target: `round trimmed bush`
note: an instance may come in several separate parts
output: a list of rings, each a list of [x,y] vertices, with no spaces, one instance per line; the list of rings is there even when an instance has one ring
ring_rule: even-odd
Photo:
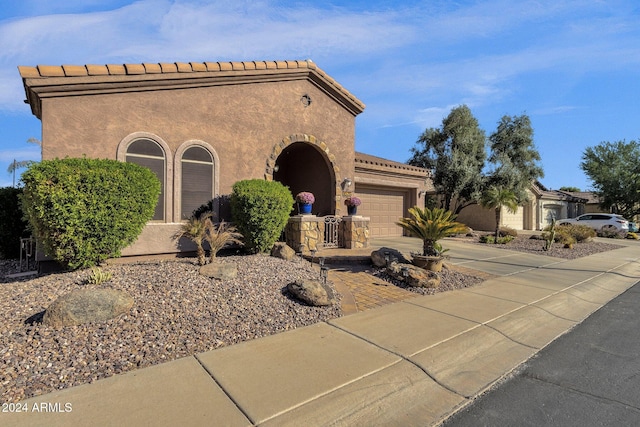
[[[109,258],[119,256],[122,249],[135,241],[148,221],[152,218],[160,191],[160,182],[149,169],[135,164],[103,159],[67,158],[44,161],[31,165],[21,178],[24,183],[23,210],[35,235],[47,254],[66,267],[72,269],[91,267]]]
[[[233,184],[231,198],[231,208],[233,220],[238,230],[244,237],[245,247],[254,253],[270,251],[274,244],[279,238],[286,225],[293,206],[294,200],[290,190],[279,182],[255,179],[239,181]]]

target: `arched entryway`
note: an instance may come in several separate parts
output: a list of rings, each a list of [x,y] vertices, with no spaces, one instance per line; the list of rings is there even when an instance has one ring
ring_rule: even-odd
[[[316,198],[312,208],[312,214],[320,216],[331,215],[335,214],[335,177],[328,159],[316,146],[305,142],[295,142],[284,148],[277,158],[273,170],[273,179],[290,188],[293,196],[300,192],[305,191],[312,192]]]

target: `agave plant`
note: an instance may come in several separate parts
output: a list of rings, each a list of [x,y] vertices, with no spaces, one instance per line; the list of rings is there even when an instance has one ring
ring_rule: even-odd
[[[421,238],[423,242],[423,256],[440,256],[443,251],[441,246],[437,241],[443,238],[452,235],[465,232],[467,227],[463,224],[455,221],[456,215],[449,211],[439,208],[432,209],[415,206],[409,209],[410,218],[402,218],[396,223],[413,236]]]
[[[218,224],[214,224],[210,216],[206,220],[206,234],[204,238],[210,245],[210,260],[212,263],[218,252],[228,244],[241,244],[242,234],[237,231],[236,227],[222,221]]]

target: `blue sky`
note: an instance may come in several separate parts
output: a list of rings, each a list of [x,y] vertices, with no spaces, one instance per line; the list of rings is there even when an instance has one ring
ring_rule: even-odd
[[[545,176],[541,181],[547,187],[575,186],[587,191],[592,185],[579,166],[584,148],[608,141],[640,139],[640,7],[635,0],[444,1],[380,0],[359,1],[195,0],[67,0],[63,2],[44,0],[3,0],[0,15],[0,186],[12,185],[12,177],[6,170],[12,160],[40,160],[39,148],[26,140],[41,137],[40,123],[23,102],[25,96],[17,65],[108,64],[132,63],[310,59],[368,106],[356,120],[356,150],[402,162],[410,158],[410,149],[426,127],[437,127],[454,106],[466,103],[489,136],[502,116],[526,114],[531,118],[535,143],[542,157]]]

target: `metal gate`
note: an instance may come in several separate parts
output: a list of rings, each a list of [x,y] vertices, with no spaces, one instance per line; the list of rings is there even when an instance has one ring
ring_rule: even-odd
[[[324,216],[324,248],[335,248],[342,247],[340,240],[340,229],[341,217],[335,216]]]

